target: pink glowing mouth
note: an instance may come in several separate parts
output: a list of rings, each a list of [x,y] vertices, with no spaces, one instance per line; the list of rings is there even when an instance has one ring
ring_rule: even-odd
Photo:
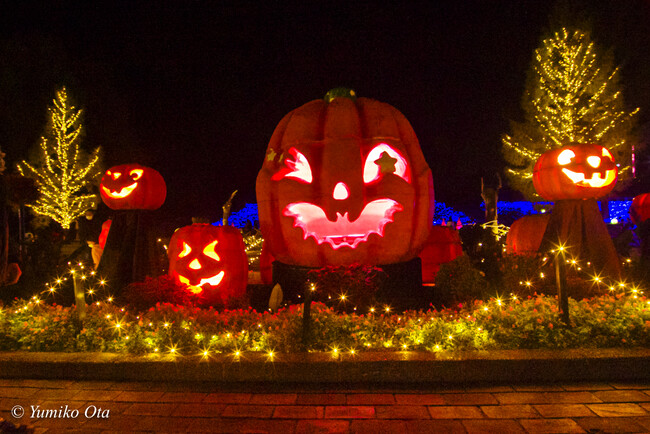
[[[313,237],[318,244],[329,243],[334,250],[343,247],[355,248],[361,243],[367,241],[369,236],[374,233],[382,237],[385,225],[393,221],[393,213],[403,210],[402,204],[390,199],[378,199],[370,202],[366,205],[357,219],[349,222],[347,211],[343,216],[338,212],[336,221],[329,220],[321,207],[305,202],[291,203],[284,208],[283,215],[294,218],[294,227],[302,228],[305,240],[309,237]]]

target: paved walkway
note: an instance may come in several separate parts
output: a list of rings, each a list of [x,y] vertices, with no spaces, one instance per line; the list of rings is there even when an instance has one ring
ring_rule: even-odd
[[[325,433],[334,432],[389,433],[511,433],[650,432],[650,383],[597,383],[522,385],[448,386],[417,387],[400,385],[375,388],[364,386],[303,385],[297,386],[249,385],[227,386],[216,384],[110,382],[0,379],[0,417],[17,424],[27,424],[38,433],[69,430],[87,433],[100,432],[234,432]],[[23,406],[25,413],[21,419],[12,418],[11,411],[21,411],[17,406]]]

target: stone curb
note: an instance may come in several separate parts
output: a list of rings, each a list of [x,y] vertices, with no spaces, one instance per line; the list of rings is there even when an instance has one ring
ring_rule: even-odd
[[[602,381],[650,380],[650,348],[629,349],[514,350],[474,352],[434,353],[404,351],[398,352],[367,352],[356,355],[324,353],[277,354],[272,361],[265,354],[247,353],[238,358],[228,355],[218,354],[205,359],[198,356],[139,356],[110,353],[68,353],[0,352],[0,378],[13,378],[130,381],[203,381],[230,383],[265,382],[300,383],[362,383],[389,384],[497,382]]]

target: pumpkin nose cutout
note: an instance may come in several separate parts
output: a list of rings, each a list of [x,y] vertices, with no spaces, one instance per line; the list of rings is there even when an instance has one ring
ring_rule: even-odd
[[[587,158],[587,160],[588,164],[594,168],[600,167],[599,166],[601,161],[600,157],[596,156],[591,156]]]
[[[203,268],[197,259],[195,259],[189,264],[189,268],[194,269],[192,270],[197,270]]]
[[[336,200],[344,200],[348,198],[349,196],[349,190],[346,184],[342,182],[338,182],[340,183],[337,183],[333,191],[333,198]]]

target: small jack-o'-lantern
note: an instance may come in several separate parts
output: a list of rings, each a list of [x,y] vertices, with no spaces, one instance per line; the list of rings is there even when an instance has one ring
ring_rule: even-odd
[[[114,210],[140,209],[153,210],[157,209],[164,203],[166,196],[166,183],[158,171],[138,164],[127,164],[108,168],[101,181],[100,192],[103,202],[110,208]]]
[[[533,173],[533,184],[538,194],[546,200],[581,199],[602,197],[611,192],[615,185],[617,177],[617,168],[610,152],[605,148],[596,144],[573,144],[545,152],[536,162]]]
[[[209,224],[196,223],[176,230],[171,239],[168,250],[169,262],[169,273],[180,283],[188,286],[195,293],[202,293],[208,301],[219,301],[224,302],[233,297],[238,297],[245,294],[248,276],[248,261],[242,236],[239,230],[230,226],[217,227]]]
[[[391,105],[366,98],[356,98],[351,90],[344,93],[330,93],[325,99],[309,102],[286,115],[277,126],[268,146],[265,160],[257,179],[257,195],[261,229],[270,253],[281,263],[311,267],[356,263],[375,264],[388,264],[406,261],[415,257],[426,241],[432,221],[434,197],[431,172],[422,154],[416,135],[406,118]]]

